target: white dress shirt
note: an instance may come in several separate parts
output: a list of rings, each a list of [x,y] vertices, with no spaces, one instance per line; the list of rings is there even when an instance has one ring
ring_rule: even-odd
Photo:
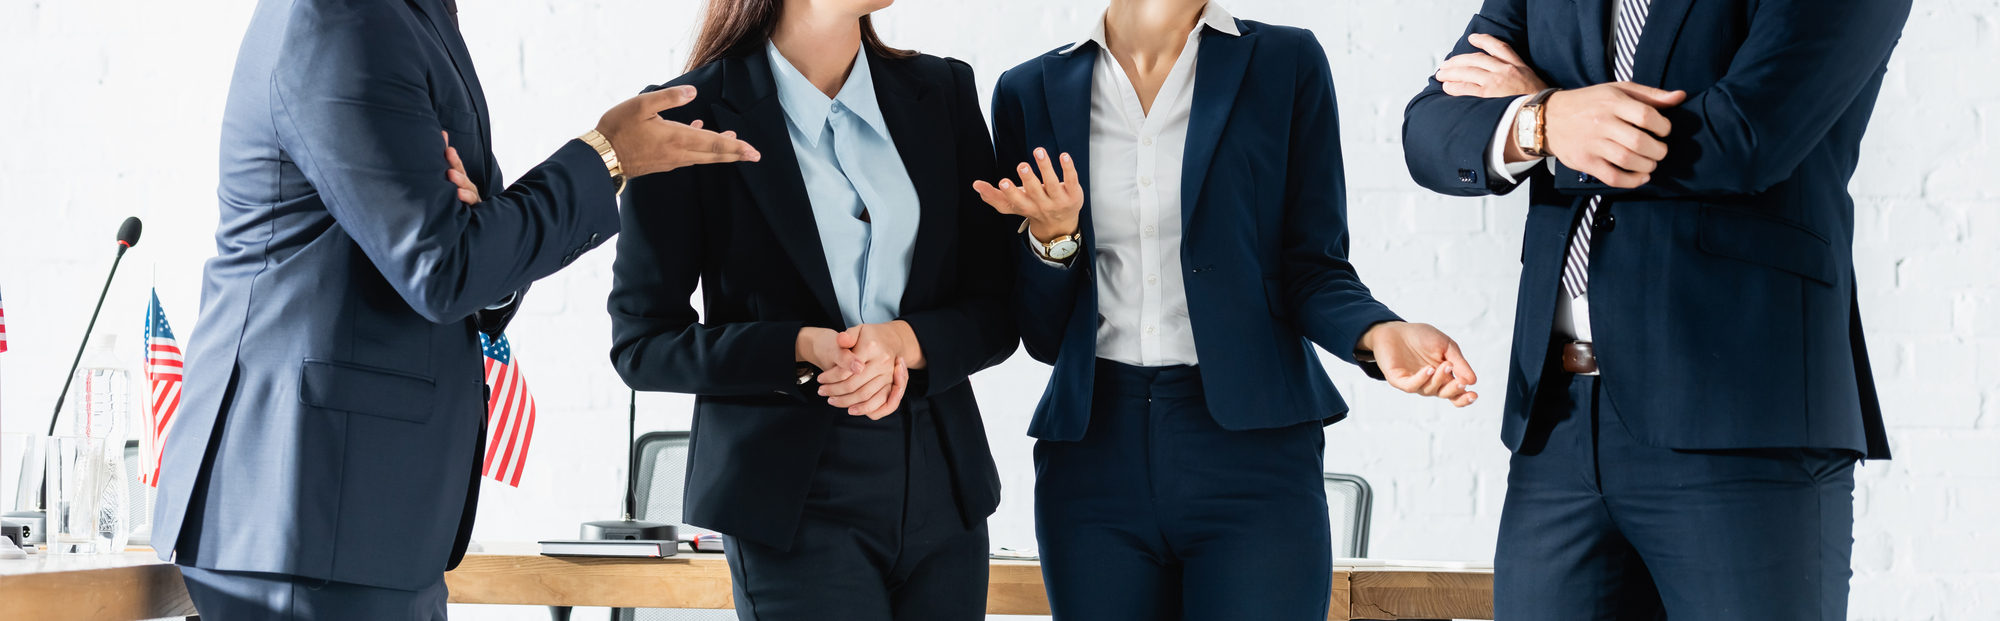
[[[1093,71],[1089,137],[1089,195],[1093,211],[1088,233],[1095,243],[1094,271],[1098,300],[1097,357],[1138,366],[1196,365],[1198,360],[1183,278],[1182,259],[1183,166],[1194,93],[1196,62],[1204,26],[1233,35],[1239,34],[1232,16],[1218,4],[1209,2],[1147,112],[1142,109],[1135,87],[1108,47],[1102,17],[1087,38],[1062,51],[1065,55],[1093,42],[1100,48]]]

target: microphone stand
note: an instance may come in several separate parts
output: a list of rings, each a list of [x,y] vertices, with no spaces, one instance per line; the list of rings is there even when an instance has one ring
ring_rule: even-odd
[[[50,436],[54,435],[63,405],[74,378],[74,374],[87,347],[96,322],[119,265],[129,246],[122,242],[118,246],[118,251],[87,326],[83,341],[80,345],[69,370],[65,377],[65,382],[57,400],[46,435]]]
[[[631,390],[628,411],[628,433],[626,437],[628,456],[622,519],[586,522],[581,525],[581,540],[644,540],[677,541],[677,528],[673,525],[635,520],[636,506],[636,483],[637,457],[634,436],[636,432],[636,390]]]

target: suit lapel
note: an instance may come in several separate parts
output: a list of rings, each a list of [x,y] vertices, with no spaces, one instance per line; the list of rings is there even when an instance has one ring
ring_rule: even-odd
[[[437,0],[409,0],[411,5],[418,9],[442,43],[450,57],[457,74],[468,93],[479,124],[481,144],[488,145],[487,153],[481,154],[489,178],[485,186],[494,190],[499,189],[498,168],[492,157],[489,113],[477,75],[460,32],[447,9]]]
[[[1668,59],[1694,0],[1653,0],[1648,14],[1634,59],[1633,72],[1633,82],[1661,88]]]
[[[1581,38],[1579,42],[1580,56],[1587,73],[1587,83],[1578,87],[1610,82],[1613,76],[1608,66],[1607,45],[1607,25],[1609,17],[1609,3],[1619,0],[1574,0]]]
[[[941,282],[945,259],[956,237],[958,197],[967,188],[959,188],[950,111],[944,108],[944,98],[931,99],[933,86],[898,64],[867,54],[878,102],[892,139],[919,198],[920,219],[906,285],[900,306],[905,309],[928,307],[929,297],[937,290],[931,284]]]
[[[1255,45],[1255,33],[1246,29],[1239,20],[1238,27],[1241,36],[1233,36],[1211,29],[1203,34],[1197,59],[1194,92],[1182,176],[1183,193],[1181,215],[1183,231],[1188,230],[1215,152],[1239,90]]]
[[[1071,156],[1086,196],[1080,215],[1080,230],[1084,232],[1082,265],[1093,266],[1095,241],[1091,223],[1089,129],[1093,91],[1093,71],[1102,50],[1094,43],[1084,42],[1068,54],[1046,55],[1042,57],[1046,103],[1055,139],[1051,157],[1066,153]],[[1022,162],[998,162],[1002,171],[1013,171]],[[1029,145],[1028,154],[1038,145]]]
[[[716,118],[714,132],[735,131],[740,139],[757,147],[763,156],[760,162],[720,165],[737,169],[784,251],[788,254],[830,321],[837,325],[843,324],[809,197],[791,140],[765,52],[761,47],[753,55],[726,60],[723,104],[712,108]]]

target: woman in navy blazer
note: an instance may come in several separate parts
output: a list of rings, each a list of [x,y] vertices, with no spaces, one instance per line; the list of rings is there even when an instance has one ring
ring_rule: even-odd
[[[1428,325],[1405,323],[1372,297],[1348,262],[1343,177],[1334,95],[1325,53],[1308,31],[1239,20],[1205,0],[1114,0],[1091,36],[1018,66],[1000,78],[992,106],[999,161],[1018,166],[1019,181],[976,187],[995,210],[1026,218],[1013,244],[1020,259],[1015,303],[1028,353],[1056,368],[1029,430],[1037,443],[1037,528],[1047,589],[1057,619],[1324,619],[1328,609],[1331,546],[1322,476],[1323,426],[1344,418],[1346,407],[1321,366],[1314,344],[1405,391],[1471,404],[1475,377],[1451,339]]]
[[[999,482],[968,377],[1011,356],[1019,340],[1008,305],[1013,261],[1009,224],[979,201],[970,184],[997,177],[970,67],[962,62],[888,48],[875,36],[867,16],[888,0],[715,0],[697,42],[692,70],[668,84],[697,86],[697,99],[662,116],[768,144],[758,165],[664,174],[633,180],[625,209],[610,306],[614,327],[613,362],[634,389],[696,394],[683,520],[724,534],[738,614],[743,620],[983,620],[988,562],[986,519],[998,504]],[[699,287],[702,313],[689,303]]]

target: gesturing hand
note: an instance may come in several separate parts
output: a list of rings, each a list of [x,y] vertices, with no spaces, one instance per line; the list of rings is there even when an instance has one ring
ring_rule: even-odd
[[[475,205],[481,201],[477,187],[472,183],[467,174],[463,163],[455,149],[449,145],[449,132],[442,132],[447,149],[445,154],[449,169],[447,174],[448,178],[458,187],[457,198],[467,205]]]
[[[604,114],[596,129],[612,145],[628,177],[635,177],[691,165],[744,161],[757,162],[761,156],[755,148],[736,138],[734,132],[715,133],[701,129],[703,123],[684,124],[660,118],[659,112],[681,106],[696,99],[696,88],[686,85],[642,94],[622,102]]]
[[[1399,322],[1386,322],[1372,326],[1359,342],[1363,349],[1372,353],[1385,378],[1391,386],[1408,393],[1445,398],[1457,407],[1464,407],[1476,401],[1478,395],[1468,389],[1478,381],[1471,365],[1464,359],[1456,343],[1448,336],[1430,325]]]
[[[1657,109],[1679,106],[1688,96],[1683,90],[1670,92],[1630,82],[1618,82],[1553,93],[1546,102],[1544,127],[1549,152],[1565,165],[1591,175],[1615,188],[1635,188],[1650,182],[1650,174],[1667,154],[1667,145],[1658,138],[1668,136],[1672,125]]]
[[[1040,178],[1028,163],[1021,163],[1017,168],[1021,181],[1019,186],[1003,178],[997,188],[984,181],[975,181],[973,186],[984,201],[1001,213],[1026,217],[1032,235],[1044,242],[1076,232],[1085,195],[1071,157],[1066,153],[1061,155],[1062,174],[1059,178],[1045,148],[1035,148],[1034,155],[1040,170]]]
[[[1507,43],[1496,37],[1485,34],[1473,34],[1468,37],[1469,43],[1485,53],[1468,53],[1455,56],[1442,63],[1435,76],[1443,85],[1444,92],[1453,96],[1471,96],[1490,98],[1523,96],[1538,93],[1547,87],[1526,59],[1515,52]]]

